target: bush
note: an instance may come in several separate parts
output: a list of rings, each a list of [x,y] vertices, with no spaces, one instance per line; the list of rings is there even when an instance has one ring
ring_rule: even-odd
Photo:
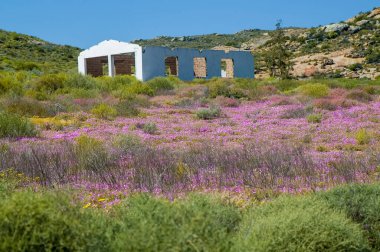
[[[331,210],[325,202],[309,197],[283,197],[259,207],[254,208],[244,217],[239,234],[235,251],[365,251],[367,248],[367,244],[359,227],[346,218],[344,214]]]
[[[356,140],[358,144],[362,145],[370,143],[371,139],[371,136],[366,129],[363,128],[356,132],[355,137]]]
[[[313,111],[313,108],[311,107],[299,107],[297,108],[292,108],[285,111],[281,116],[282,119],[292,119],[303,118],[309,114]]]
[[[310,123],[320,123],[322,119],[322,115],[320,114],[311,114],[307,116],[307,121]]]
[[[207,83],[208,91],[208,97],[211,98],[216,98],[217,96],[221,96],[228,97],[229,95],[229,84],[227,81],[220,79],[214,79],[216,80],[211,80],[211,81]]]
[[[170,90],[174,89],[174,86],[172,82],[167,78],[162,77],[158,77],[148,81],[146,84],[147,85],[154,90],[155,94],[156,93],[160,91],[163,91]]]
[[[136,136],[132,135],[117,135],[113,140],[113,146],[114,146],[120,150],[125,154],[130,153],[142,147],[143,147],[143,145],[140,138]]]
[[[366,92],[362,90],[353,90],[346,95],[346,99],[350,99],[359,101],[360,102],[369,102],[373,100],[371,95]]]
[[[220,117],[221,115],[221,109],[218,107],[212,107],[214,108],[204,109],[198,110],[196,114],[199,119],[208,120],[214,119]]]
[[[44,117],[54,116],[60,110],[64,110],[59,104],[55,104],[59,106],[55,106],[48,102],[42,102],[29,98],[21,97],[17,97],[6,100],[3,102],[5,110],[11,113],[14,113],[23,116],[31,117],[35,116]]]
[[[117,110],[114,108],[106,104],[102,103],[103,104],[96,105],[91,111],[92,114],[101,119],[112,120],[117,116]]]
[[[324,84],[314,83],[316,84],[309,83],[311,84],[306,84],[298,87],[298,88],[295,89],[295,91],[302,94],[303,95],[308,96],[314,98],[319,98],[326,97],[329,93],[329,87]]]
[[[156,134],[158,131],[157,125],[155,123],[151,122],[144,124],[142,128],[143,132],[147,134]]]
[[[354,184],[352,185],[347,185],[336,188],[327,192],[323,192],[319,194],[319,197],[327,201],[330,206],[340,211],[344,211],[349,218],[356,222],[361,224],[370,244],[375,251],[380,251],[380,184],[367,185],[361,184]]]
[[[137,95],[141,95],[154,96],[155,94],[155,90],[154,90],[149,86],[140,82],[138,82],[125,86],[122,87],[114,93],[115,95],[116,96],[122,99],[129,99],[134,97]]]
[[[115,214],[119,219],[120,231],[117,235],[113,250],[118,251],[228,251],[232,244],[232,239],[240,220],[240,212],[234,207],[225,203],[218,199],[211,197],[196,195],[188,197],[184,200],[177,200],[172,203],[167,200],[158,198],[154,198],[147,195],[136,195],[130,197],[120,206],[115,210]]]
[[[67,75],[62,73],[58,73],[60,74],[51,74],[43,75],[36,79],[34,83],[34,88],[36,91],[45,92],[48,94],[55,92],[55,91],[64,87],[67,79]]]
[[[5,112],[0,112],[0,137],[32,137],[37,135],[37,130],[36,130],[34,125],[27,119],[14,114],[9,113]]]
[[[103,251],[107,250],[110,244],[107,235],[105,222],[101,215],[89,211],[83,212],[60,193],[59,198],[56,194],[50,193],[19,192],[14,194],[8,199],[0,201],[0,251]]]
[[[363,65],[359,63],[354,63],[356,64],[349,65],[348,68],[349,70],[354,71],[362,70],[363,69]]]
[[[103,172],[108,167],[110,159],[107,150],[102,142],[96,139],[83,135],[75,139],[76,144],[74,149],[78,162],[78,169],[84,171]]]
[[[66,79],[65,78],[64,86],[72,88],[88,90],[97,88],[96,87],[96,83],[95,79],[90,76],[77,73],[73,74],[68,75]]]
[[[132,116],[137,116],[139,113],[140,112],[136,105],[136,99],[130,98],[128,99],[124,99],[119,101],[119,102],[115,107],[119,116],[129,117]]]
[[[240,102],[239,101],[239,100],[232,98],[220,96],[219,96],[215,98],[214,103],[215,103],[219,106],[226,107],[239,107]]]
[[[337,109],[337,104],[335,104],[339,101],[333,102],[333,101],[329,99],[324,98],[322,99],[318,99],[313,102],[313,106],[316,108],[322,109],[325,110],[333,111]]]
[[[119,90],[126,87],[140,84],[142,83],[133,76],[127,75],[117,75],[113,77],[105,76],[104,76],[96,78],[97,85],[101,90],[109,92]]]
[[[22,94],[22,87],[23,89],[21,82],[16,78],[10,74],[2,73],[0,75],[0,95],[6,93],[10,91],[13,91],[13,93],[20,95]]]

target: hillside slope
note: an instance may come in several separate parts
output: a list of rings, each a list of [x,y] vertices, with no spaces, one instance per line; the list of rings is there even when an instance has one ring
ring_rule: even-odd
[[[38,71],[46,72],[65,71],[76,67],[76,59],[81,49],[75,47],[64,45],[58,45],[50,43],[36,37],[26,35],[8,31],[0,30],[0,70],[7,71],[17,70]]]

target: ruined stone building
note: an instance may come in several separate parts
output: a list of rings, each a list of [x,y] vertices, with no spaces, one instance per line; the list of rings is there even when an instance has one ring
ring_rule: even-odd
[[[144,46],[112,40],[106,40],[80,53],[78,60],[78,68],[80,73],[91,75],[95,77],[105,75],[111,76],[120,75],[134,75],[138,80],[145,81],[155,77],[172,75],[186,81],[196,78],[203,78],[208,79],[213,77],[240,78],[254,78],[254,62],[252,54],[246,51],[201,50],[182,48],[171,48],[152,46]]]

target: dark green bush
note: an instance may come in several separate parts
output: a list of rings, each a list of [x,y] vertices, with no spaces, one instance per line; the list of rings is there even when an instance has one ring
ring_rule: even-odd
[[[341,210],[345,212],[349,218],[356,222],[361,224],[364,231],[371,245],[376,251],[380,251],[380,184],[367,185],[361,184],[352,184],[354,185],[342,186],[326,192],[320,193],[319,197],[327,201],[330,206],[338,210]]]
[[[31,137],[36,136],[38,132],[37,131],[34,125],[26,118],[21,117],[17,115],[6,112],[0,112],[0,137]]]
[[[89,211],[83,212],[79,207],[75,206],[60,191],[60,196],[54,193],[50,193],[19,192],[13,194],[11,197],[0,202],[0,251],[105,251],[110,247],[107,229],[106,220],[102,215]]]
[[[214,119],[220,117],[221,115],[221,109],[218,107],[211,107],[213,108],[205,109],[198,110],[196,114],[199,119],[208,120]]]
[[[146,195],[130,196],[122,205],[115,210],[115,214],[119,220],[120,232],[116,235],[116,239],[114,249],[116,251],[228,251],[232,245],[232,239],[233,235],[237,229],[240,218],[240,213],[236,208],[225,203],[218,199],[211,197],[196,195],[191,196],[183,200],[177,200],[172,203],[167,200],[153,197]]]
[[[262,206],[253,208],[243,219],[235,251],[367,251],[367,244],[360,227],[353,223],[342,213],[336,212],[328,207],[324,201],[309,197],[282,197]]]
[[[157,134],[158,130],[158,129],[157,125],[153,122],[147,122],[149,123],[145,123],[142,128],[143,132],[147,134]]]

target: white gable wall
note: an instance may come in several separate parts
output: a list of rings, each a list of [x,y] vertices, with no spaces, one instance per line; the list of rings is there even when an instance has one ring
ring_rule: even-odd
[[[91,58],[98,57],[107,56],[109,62],[113,60],[111,56],[127,53],[135,53],[135,74],[137,79],[143,80],[142,63],[142,47],[136,44],[121,42],[114,40],[106,40],[86,50],[81,52],[78,58],[78,68],[79,72],[83,74],[87,74],[86,71],[86,58]],[[110,77],[112,72],[110,67]],[[112,64],[108,65],[112,67]]]

